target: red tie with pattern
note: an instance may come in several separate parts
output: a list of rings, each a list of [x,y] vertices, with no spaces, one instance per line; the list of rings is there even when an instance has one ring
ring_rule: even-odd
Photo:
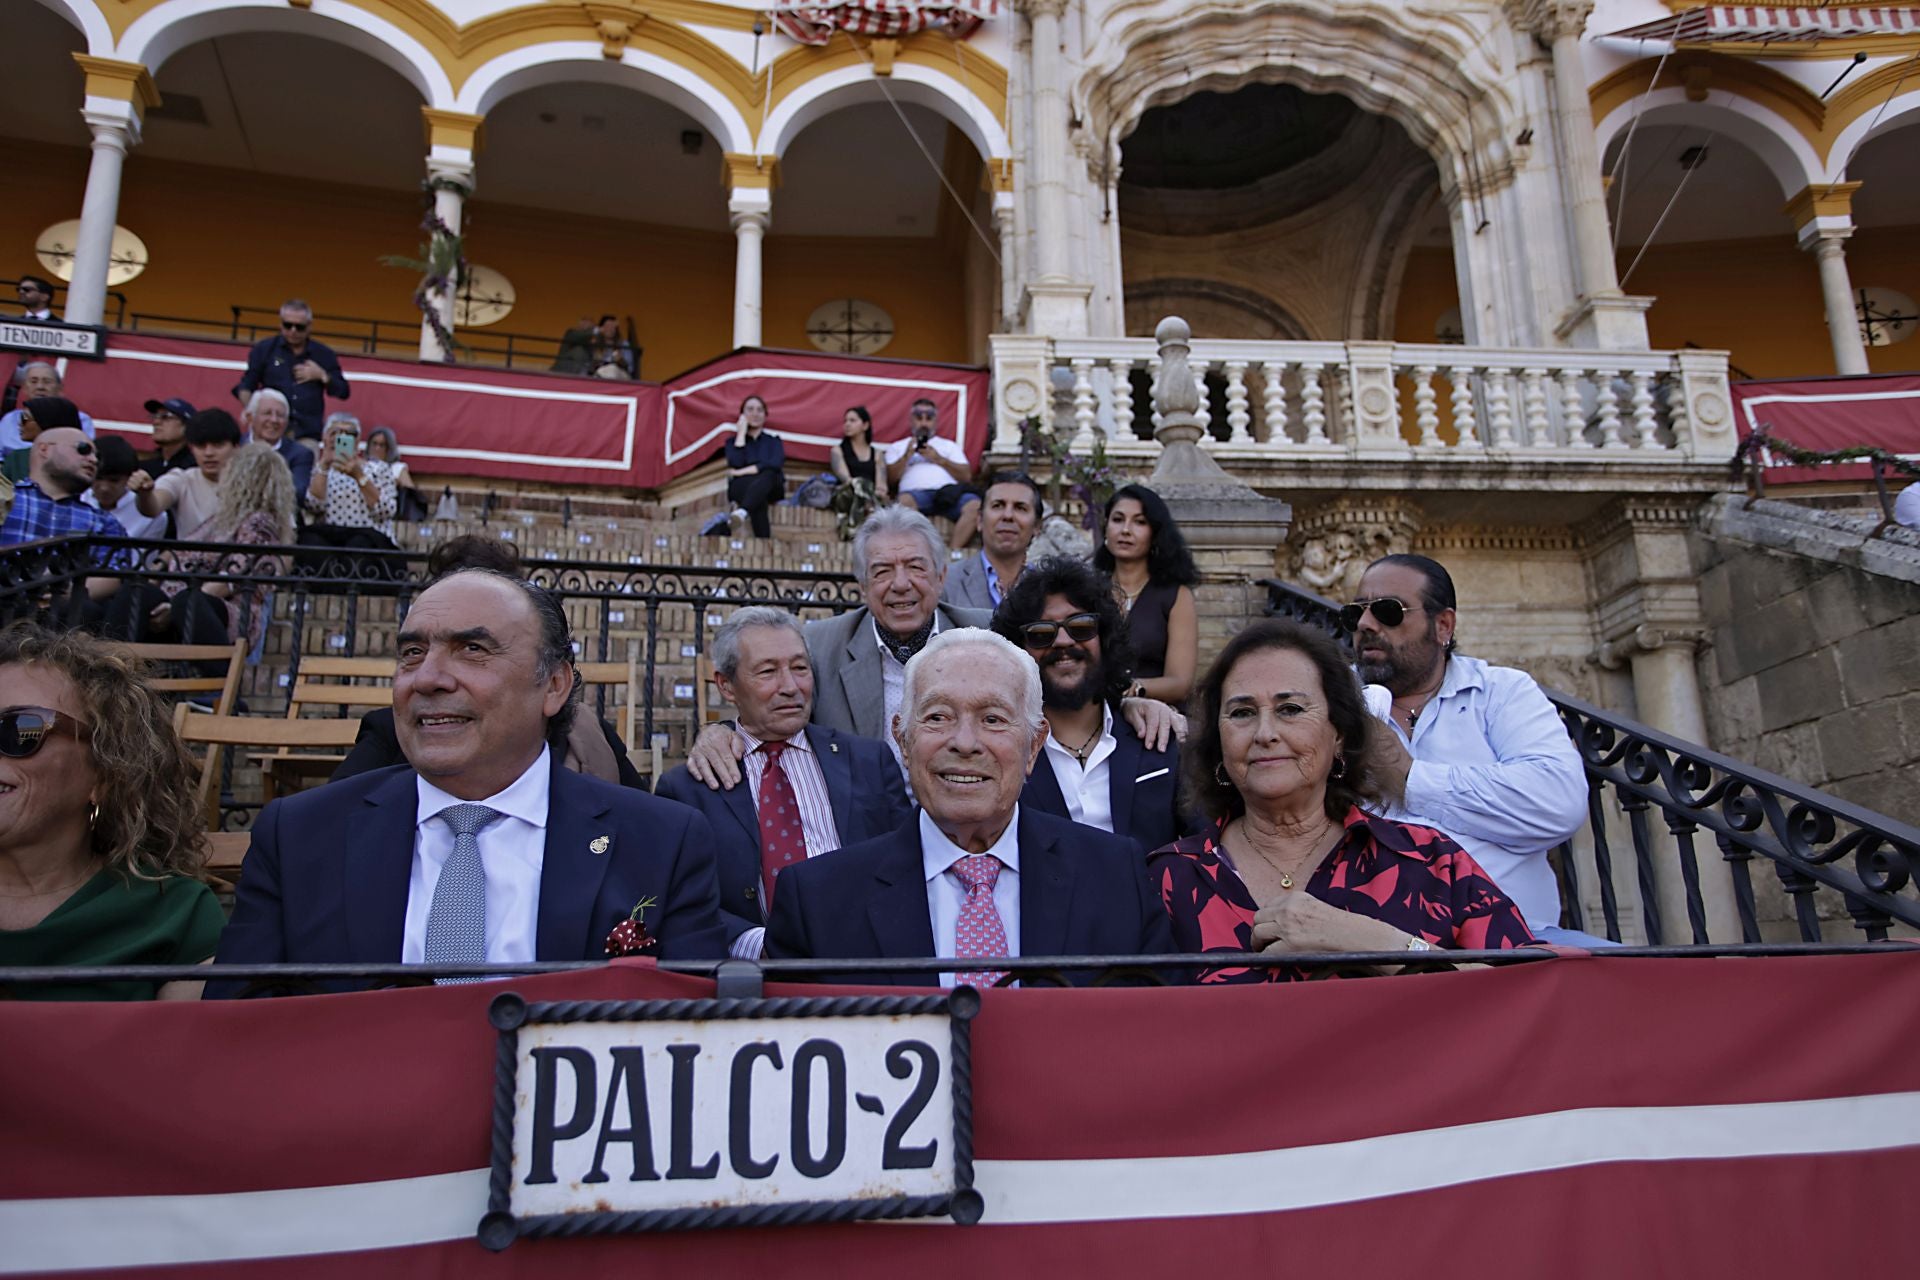
[[[790,746],[786,743],[765,743],[760,749],[765,755],[766,761],[760,784],[757,815],[760,829],[765,903],[770,911],[775,881],[780,870],[788,865],[806,860],[807,855],[803,828],[793,787],[780,762],[780,757]]]
[[[956,861],[949,870],[966,889],[967,895],[958,914],[954,953],[957,958],[1007,957],[1008,951],[1005,929],[994,901],[994,887],[1001,870],[1001,862],[991,855],[969,855]],[[1004,971],[956,972],[956,984],[986,987],[996,984],[1004,976]]]

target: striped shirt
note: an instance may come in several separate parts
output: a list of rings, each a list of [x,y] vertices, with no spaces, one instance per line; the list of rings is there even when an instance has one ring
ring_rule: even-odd
[[[794,792],[800,815],[808,858],[839,849],[841,844],[821,766],[803,729],[788,741],[780,762]],[[768,757],[759,749],[764,743],[742,728],[736,729],[746,749],[744,763],[747,780],[757,815],[763,777]]]

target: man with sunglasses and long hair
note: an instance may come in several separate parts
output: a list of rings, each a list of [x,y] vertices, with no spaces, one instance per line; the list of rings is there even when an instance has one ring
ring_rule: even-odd
[[[73,412],[67,401],[45,398],[34,401],[36,420],[43,414],[53,423],[41,431],[32,443],[28,477],[15,486],[11,505],[0,528],[0,547],[77,534],[125,538],[126,530],[114,516],[83,503],[80,496],[93,484],[99,463],[95,445],[76,425],[54,411],[56,404]],[[88,597],[96,601],[109,597],[119,588],[118,578],[87,578]],[[105,567],[109,562],[130,563],[131,553],[102,546],[93,550],[94,564]]]
[[[234,391],[244,413],[257,389],[265,387],[280,391],[287,398],[294,437],[301,439],[319,440],[326,415],[325,396],[346,400],[351,390],[333,350],[310,338],[313,314],[307,302],[292,298],[279,309],[279,333],[256,343],[250,351],[247,369]]]
[[[992,629],[1032,656],[1040,668],[1043,713],[1050,729],[1040,760],[1030,771],[1021,799],[1027,806],[1135,840],[1145,854],[1172,842],[1189,829],[1179,810],[1178,743],[1170,737],[1162,751],[1149,748],[1118,709],[1134,683],[1126,622],[1109,579],[1082,561],[1059,556],[1033,564],[1008,591],[993,616]]]
[[[1607,945],[1604,940],[1560,927],[1561,899],[1548,852],[1575,832],[1587,817],[1587,785],[1583,767],[1558,713],[1529,674],[1455,652],[1456,603],[1454,583],[1444,566],[1422,555],[1391,555],[1372,562],[1361,579],[1358,598],[1342,609],[1342,623],[1351,634],[1360,679],[1391,694],[1390,708],[1384,698],[1369,698],[1370,708],[1394,729],[1387,767],[1389,792],[1403,791],[1403,800],[1383,816],[1443,832],[1459,843],[1521,909],[1533,934],[1545,941],[1578,946]]]

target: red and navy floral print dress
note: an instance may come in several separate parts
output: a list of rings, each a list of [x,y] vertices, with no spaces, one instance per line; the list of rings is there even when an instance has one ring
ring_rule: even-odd
[[[1328,905],[1379,920],[1445,949],[1509,949],[1535,941],[1519,909],[1465,851],[1441,832],[1370,815],[1355,806],[1346,816],[1344,836],[1303,889]],[[1150,855],[1150,866],[1171,917],[1176,952],[1252,951],[1251,932],[1258,907],[1218,839],[1222,824],[1207,832],[1174,842]],[[1235,983],[1303,980],[1317,975],[1298,969],[1255,970],[1232,968],[1205,972],[1198,981]]]

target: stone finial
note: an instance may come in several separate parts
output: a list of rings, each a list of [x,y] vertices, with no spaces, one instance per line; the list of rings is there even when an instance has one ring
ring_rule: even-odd
[[[1200,406],[1199,393],[1189,362],[1191,329],[1181,317],[1168,316],[1157,326],[1155,336],[1159,346],[1160,368],[1154,391],[1154,404],[1162,419],[1154,435],[1163,444],[1198,442],[1202,429],[1197,412]]]

